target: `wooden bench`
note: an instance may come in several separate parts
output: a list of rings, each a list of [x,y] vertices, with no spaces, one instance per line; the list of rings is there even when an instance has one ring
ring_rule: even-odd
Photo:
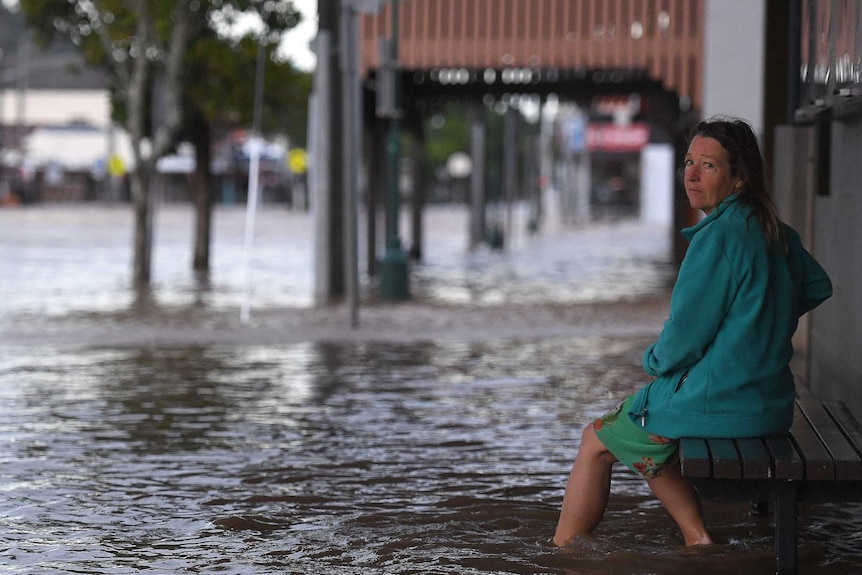
[[[683,475],[691,481],[701,496],[710,498],[751,500],[756,503],[772,502],[774,506],[775,546],[778,575],[797,573],[797,501],[833,502],[838,501],[862,501],[862,426],[841,401],[820,401],[800,387],[798,394],[791,433],[773,437],[736,439],[714,439],[682,438],[680,445],[680,456]]]

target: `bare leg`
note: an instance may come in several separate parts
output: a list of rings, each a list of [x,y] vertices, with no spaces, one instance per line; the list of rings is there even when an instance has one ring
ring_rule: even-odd
[[[694,545],[711,544],[712,540],[705,526],[699,500],[695,491],[688,481],[682,476],[678,462],[663,467],[660,474],[656,477],[648,480],[648,484],[655,495],[662,503],[681,529],[686,545]]]
[[[595,433],[591,422],[583,431],[580,448],[569,477],[564,495],[561,512],[553,542],[556,546],[563,546],[577,535],[591,533],[602,519],[609,497],[612,465],[617,460],[605,447]]]

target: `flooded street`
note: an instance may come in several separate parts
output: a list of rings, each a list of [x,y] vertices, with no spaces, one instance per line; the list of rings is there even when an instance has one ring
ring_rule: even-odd
[[[412,302],[388,305],[375,300],[372,281],[363,276],[362,329],[351,333],[343,306],[313,306],[312,216],[271,207],[260,212],[252,262],[252,321],[246,326],[238,320],[243,294],[243,209],[216,208],[211,275],[204,282],[190,273],[192,216],[187,206],[160,207],[156,219],[152,290],[144,297],[130,289],[132,220],[127,207],[57,207],[0,210],[0,572],[27,574],[82,573],[371,574],[754,574],[775,572],[771,520],[749,516],[747,505],[706,502],[707,520],[719,544],[694,551],[685,549],[672,521],[639,480],[622,468],[616,469],[609,511],[595,536],[562,551],[548,546],[581,426],[645,381],[639,357],[661,328],[672,278],[669,231],[630,221],[598,223],[579,229],[554,228],[534,236],[516,232],[504,251],[466,250],[467,213],[449,205],[428,210],[425,260],[411,268]],[[860,506],[802,506],[800,529],[800,573],[843,575],[862,572]]]

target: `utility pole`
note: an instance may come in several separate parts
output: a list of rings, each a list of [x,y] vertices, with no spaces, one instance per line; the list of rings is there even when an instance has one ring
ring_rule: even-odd
[[[359,77],[357,64],[358,43],[357,38],[358,10],[353,0],[341,0],[341,39],[340,58],[343,88],[341,97],[343,125],[342,131],[343,193],[343,216],[345,228],[344,244],[347,296],[350,313],[350,327],[356,329],[359,325],[358,231],[358,198],[361,106]]]
[[[485,176],[486,130],[484,105],[474,103],[471,108],[470,118],[471,152],[473,162],[470,185],[470,231],[469,236],[471,249],[477,248],[486,238],[486,224],[485,209],[486,197]]]
[[[339,1],[318,1],[319,30],[315,48],[318,58],[315,83],[316,118],[320,125],[330,128],[318,130],[315,137],[321,139],[316,146],[315,162],[318,173],[315,177],[316,185],[314,202],[316,214],[315,298],[324,301],[342,297],[345,293],[345,261],[343,235],[344,226],[342,156],[342,101],[333,95],[341,93],[341,75],[339,70],[337,54],[341,44],[339,25],[340,10]]]
[[[378,114],[389,119],[389,130],[387,140],[388,169],[387,180],[389,194],[387,210],[386,242],[385,253],[379,264],[381,297],[388,300],[409,299],[408,263],[407,256],[402,247],[399,234],[400,198],[399,182],[400,178],[400,161],[401,157],[400,140],[401,136],[400,119],[402,112],[400,108],[400,77],[398,65],[399,17],[399,0],[390,0],[391,30],[391,37],[388,50],[384,59],[383,73],[391,77],[391,82],[384,82],[391,91],[389,95],[392,101],[378,109]]]
[[[17,93],[16,97],[15,134],[18,148],[22,151],[22,159],[23,157],[24,143],[27,131],[27,114],[26,107],[29,87],[30,75],[30,55],[31,45],[29,33],[25,32],[19,36],[18,48],[16,54],[16,85]]]

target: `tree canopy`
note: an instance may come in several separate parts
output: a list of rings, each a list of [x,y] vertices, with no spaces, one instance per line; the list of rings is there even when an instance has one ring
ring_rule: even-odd
[[[184,52],[183,62],[172,64],[179,68],[184,101],[217,125],[235,126],[251,124],[256,48],[261,43],[274,47],[282,34],[300,22],[301,15],[290,0],[185,0],[178,2],[159,0],[20,0],[20,7],[37,39],[47,41],[58,35],[66,37],[79,47],[87,62],[105,69],[111,78],[114,120],[124,125],[129,121],[129,99],[135,64],[142,60],[149,64],[150,78],[144,80],[159,85],[162,91],[171,89],[164,78],[171,48],[177,53]],[[266,97],[263,117],[265,130],[288,132],[294,141],[305,141],[305,104],[310,88],[310,76],[294,69],[289,62],[278,60],[271,49],[266,78]],[[164,95],[150,93],[141,104],[144,117],[144,137],[153,138],[152,126],[160,119],[149,116],[154,112],[165,113],[165,105],[153,100]],[[181,33],[187,38],[185,47],[171,45]]]

